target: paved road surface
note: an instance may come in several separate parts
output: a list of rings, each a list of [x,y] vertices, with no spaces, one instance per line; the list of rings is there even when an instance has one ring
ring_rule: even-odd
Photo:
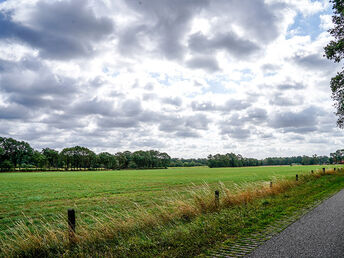
[[[344,189],[338,193],[325,201],[313,210],[306,214],[302,218],[291,225],[282,232],[266,242],[247,257],[298,257],[340,257],[344,258]]]

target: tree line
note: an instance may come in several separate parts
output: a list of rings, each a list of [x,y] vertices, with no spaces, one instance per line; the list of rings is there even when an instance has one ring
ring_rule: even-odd
[[[330,157],[313,155],[313,156],[274,157],[270,157],[260,160],[253,158],[246,158],[239,154],[230,153],[210,155],[206,158],[192,159],[172,158],[166,153],[155,150],[145,151],[141,150],[133,152],[127,151],[114,153],[102,152],[98,154],[85,147],[77,146],[65,148],[60,152],[50,148],[45,148],[40,151],[34,150],[29,143],[11,138],[0,137],[0,171],[29,170],[54,170],[58,169],[71,170],[113,169],[144,169],[155,168],[178,167],[209,166],[210,168],[221,167],[236,167],[251,166],[274,165],[291,165],[295,164],[308,165],[342,163],[344,160],[344,149],[331,153]]]
[[[102,152],[98,154],[85,147],[77,146],[66,148],[59,152],[59,151],[49,148],[45,148],[40,151],[35,150],[26,142],[22,141],[18,141],[12,138],[0,137],[0,171],[12,171],[17,169],[22,170],[52,170],[56,169],[75,170],[110,169],[162,168],[169,166],[171,158],[167,153],[162,153],[155,150],[143,151],[141,150],[133,152],[128,151],[120,152],[113,154],[106,152]]]
[[[338,150],[335,152],[330,154],[330,157],[326,156],[319,156],[315,155],[311,156],[302,155],[304,156],[280,157],[270,157],[260,160],[252,158],[245,158],[238,154],[230,153],[224,154],[208,155],[208,167],[235,167],[252,166],[287,165],[311,165],[341,163],[344,161],[344,150]]]

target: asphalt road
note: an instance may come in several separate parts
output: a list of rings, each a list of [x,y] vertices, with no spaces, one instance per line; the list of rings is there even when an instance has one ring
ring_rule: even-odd
[[[249,255],[247,257],[304,257],[344,257],[344,189],[338,193],[325,201],[283,231],[266,242]]]

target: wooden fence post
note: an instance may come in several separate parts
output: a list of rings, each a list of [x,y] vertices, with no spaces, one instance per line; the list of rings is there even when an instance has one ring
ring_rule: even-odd
[[[215,192],[215,206],[217,210],[219,207],[219,192],[217,189]]]
[[[323,172],[325,175],[325,168],[323,168]]]
[[[271,182],[270,180],[270,188],[272,188],[273,184],[272,180]]]
[[[75,214],[75,210],[73,209],[68,209],[68,220],[69,236],[69,240],[72,244],[74,242],[75,238],[76,222]]]
[[[311,170],[311,173],[314,174],[314,172],[315,171]]]
[[[296,174],[296,181],[298,181],[298,174]]]

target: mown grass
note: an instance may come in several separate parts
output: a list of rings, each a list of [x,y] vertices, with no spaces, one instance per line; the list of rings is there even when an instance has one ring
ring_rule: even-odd
[[[116,257],[139,256],[193,256],[205,251],[223,240],[231,241],[241,235],[262,227],[281,216],[291,213],[295,210],[332,193],[344,186],[344,178],[343,174],[321,176],[321,174],[301,176],[298,182],[293,179],[275,180],[271,189],[267,182],[251,184],[248,188],[227,189],[224,185],[220,185],[222,197],[218,208],[215,206],[212,188],[207,185],[188,193],[194,198],[189,200],[177,199],[171,201],[171,205],[164,206],[157,205],[151,210],[142,207],[121,220],[109,213],[104,213],[108,219],[100,219],[91,229],[86,222],[79,223],[74,245],[70,245],[66,228],[58,227],[48,223],[44,230],[34,226],[28,227],[24,224],[18,225],[17,230],[13,230],[11,237],[2,243],[1,251],[7,256],[55,256],[59,255],[70,256],[112,256]]]

